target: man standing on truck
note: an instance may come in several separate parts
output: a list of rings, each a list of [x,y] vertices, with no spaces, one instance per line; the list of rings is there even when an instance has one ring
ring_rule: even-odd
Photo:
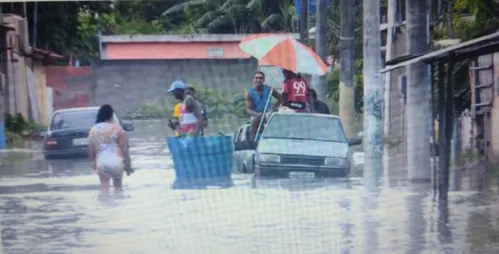
[[[283,69],[282,73],[285,79],[283,85],[283,89],[282,96],[283,106],[288,107],[292,109],[296,112],[314,112],[313,100],[310,93],[310,89],[306,80],[299,75],[289,70]]]
[[[330,111],[328,105],[324,102],[320,100],[318,100],[316,91],[314,89],[310,89],[310,93],[312,97],[314,106],[315,112],[321,114],[330,114]]]
[[[250,117],[251,120],[249,133],[249,137],[251,141],[255,140],[259,126],[261,121],[266,121],[266,115],[263,114],[270,112],[271,103],[270,96],[272,96],[276,99],[276,103],[273,105],[279,105],[281,102],[281,96],[279,92],[264,83],[265,81],[265,74],[261,71],[256,71],[254,75],[253,83],[253,87],[246,92],[245,97],[246,111]],[[264,112],[266,108],[267,108],[267,112]]]

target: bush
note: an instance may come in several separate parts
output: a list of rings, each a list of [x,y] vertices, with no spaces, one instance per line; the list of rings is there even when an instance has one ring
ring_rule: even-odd
[[[29,129],[29,125],[22,115],[23,114],[17,113],[17,114],[13,116],[10,114],[6,113],[5,116],[5,130],[14,133],[21,134]]]
[[[7,130],[5,134],[6,136],[6,142],[8,146],[13,147],[21,147],[24,145],[24,141],[21,135],[21,134],[16,133],[8,131]]]
[[[209,88],[195,87],[197,95],[196,99],[207,107],[207,114],[209,118],[234,117],[246,117],[244,95],[243,93],[229,94],[223,91],[219,92]],[[148,102],[147,104],[143,104],[136,115],[129,114],[128,118],[169,118],[173,116],[173,109],[176,103],[166,99],[163,104],[159,101]]]
[[[31,133],[36,133],[42,131],[46,129],[46,126],[29,121],[25,120],[22,114],[18,113],[13,116],[10,114],[6,113],[5,116],[5,126],[6,132],[9,132],[18,134],[21,136],[26,133],[30,134]]]
[[[327,97],[329,100],[328,106],[329,105],[333,113],[337,113],[339,110],[338,108],[339,96],[340,72],[337,68],[327,76],[328,86],[328,92]],[[357,113],[361,113],[363,110],[363,85],[362,64],[362,60],[355,60],[354,85],[354,93],[355,109]]]

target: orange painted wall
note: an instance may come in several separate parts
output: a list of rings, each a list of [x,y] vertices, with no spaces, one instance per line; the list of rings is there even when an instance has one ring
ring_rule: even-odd
[[[223,48],[224,52],[222,59],[228,59],[249,58],[249,55],[240,50],[238,46],[239,42],[193,42],[189,43],[173,42],[166,42],[162,43],[112,43],[106,44],[107,59],[111,60],[150,59],[208,59],[208,48]]]

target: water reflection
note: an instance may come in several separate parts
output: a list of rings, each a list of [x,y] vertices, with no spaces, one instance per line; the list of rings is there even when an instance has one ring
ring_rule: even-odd
[[[91,172],[86,161],[54,162],[48,163],[33,156],[22,162],[12,162],[15,167],[0,173],[0,217],[4,253],[239,253],[349,253],[409,253],[499,253],[499,201],[497,197],[499,181],[489,176],[456,171],[448,202],[432,201],[432,184],[408,183],[399,178],[385,179],[391,183],[385,186],[380,178],[373,178],[368,182],[361,176],[344,179],[317,179],[308,181],[284,179],[259,179],[253,182],[251,176],[239,174],[218,182],[176,183],[170,159],[156,153],[166,153],[160,144],[143,143],[143,148],[133,148],[136,155],[134,162],[138,170],[124,181],[125,193],[119,194],[99,195],[97,178]]]
[[[432,183],[419,183],[411,182],[407,184],[411,194],[405,199],[407,208],[406,209],[408,219],[406,227],[407,229],[407,239],[409,239],[408,247],[405,253],[410,254],[415,254],[420,253],[424,250],[426,243],[425,235],[427,224],[425,217],[425,205],[424,200],[429,198],[431,191],[432,187]]]

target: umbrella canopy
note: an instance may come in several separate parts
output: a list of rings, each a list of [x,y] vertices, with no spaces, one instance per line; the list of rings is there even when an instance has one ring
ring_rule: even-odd
[[[242,51],[260,60],[263,60],[269,63],[297,73],[320,75],[324,75],[328,72],[328,68],[321,58],[311,49],[296,40],[288,35],[272,34],[256,34],[245,37],[239,45]]]

